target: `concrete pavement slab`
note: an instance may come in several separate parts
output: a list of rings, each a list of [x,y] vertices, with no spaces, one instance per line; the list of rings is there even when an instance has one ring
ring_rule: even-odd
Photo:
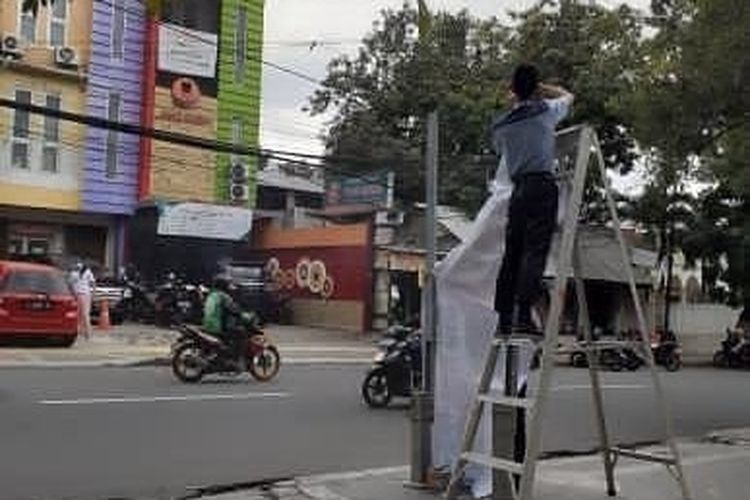
[[[606,493],[602,462],[600,455],[585,455],[574,457],[548,459],[540,462],[535,493],[535,500],[658,500],[678,500],[682,498],[677,483],[664,466],[630,459],[620,459],[616,468],[617,497],[609,497]],[[735,437],[750,435],[747,429],[726,432],[733,439],[715,440],[722,432],[702,440],[681,441],[680,446],[685,471],[693,499],[705,500],[747,500],[746,476],[750,468],[750,444]],[[405,487],[409,473],[408,467],[401,466],[298,478],[295,488],[272,489],[270,498],[285,500],[309,499],[316,500],[434,500],[442,497],[439,493]],[[210,500],[252,500],[255,493],[248,492],[246,497],[235,496],[230,499],[217,497]],[[667,449],[663,446],[651,446],[642,450],[663,455]]]

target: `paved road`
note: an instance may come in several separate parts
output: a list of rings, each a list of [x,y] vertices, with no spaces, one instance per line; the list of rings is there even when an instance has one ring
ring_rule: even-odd
[[[358,392],[363,366],[286,366],[278,380],[262,385],[251,381],[209,382],[196,386],[178,385],[164,368],[39,369],[0,369],[0,499],[34,499],[175,498],[189,487],[324,472],[406,464],[408,423],[403,409],[370,411],[360,403]],[[672,396],[679,433],[694,436],[714,428],[750,426],[750,402],[745,396],[749,373],[694,369],[663,375]],[[545,431],[545,449],[580,449],[592,446],[593,429],[585,370],[562,369],[558,373],[556,393],[549,410],[553,420]],[[645,372],[605,375],[613,433],[626,442],[655,439],[658,430]]]

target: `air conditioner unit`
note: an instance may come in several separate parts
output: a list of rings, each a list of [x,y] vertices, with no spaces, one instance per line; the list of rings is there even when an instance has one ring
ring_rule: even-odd
[[[0,53],[3,57],[15,59],[19,59],[22,57],[23,53],[20,42],[16,36],[12,35],[4,35],[0,41]]]
[[[231,182],[246,183],[249,176],[249,169],[247,164],[242,163],[238,161],[233,161],[230,166],[230,176]]]
[[[249,189],[248,187],[249,171],[248,165],[235,161],[230,165],[229,180],[229,194],[230,200],[236,202],[247,201],[249,198]]]
[[[241,202],[248,201],[249,197],[249,188],[247,184],[231,183],[229,187],[229,197],[232,202]]]
[[[74,68],[78,66],[78,57],[74,49],[70,47],[56,47],[54,50],[54,60],[55,64],[61,67],[70,68]]]

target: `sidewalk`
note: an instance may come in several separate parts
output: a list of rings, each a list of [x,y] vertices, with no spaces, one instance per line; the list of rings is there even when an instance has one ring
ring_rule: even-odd
[[[0,367],[81,367],[167,364],[171,345],[177,335],[175,331],[138,324],[124,324],[107,331],[96,330],[89,340],[79,338],[71,348],[25,347],[0,347]],[[284,364],[366,364],[371,362],[375,349],[371,339],[347,332],[323,330],[291,326],[271,325],[266,330],[267,335],[279,348]]]
[[[677,484],[663,466],[629,459],[620,459],[616,471],[618,496],[610,497],[606,496],[602,462],[599,454],[545,460],[540,462],[537,478],[535,500],[602,500],[614,498],[622,500],[677,500],[681,498]],[[409,474],[408,466],[302,478],[277,484],[268,488],[199,497],[208,500],[434,500],[444,497],[437,493],[410,489],[404,486]],[[750,468],[750,430],[743,429],[700,440],[684,440],[679,444],[693,500],[748,500],[746,477]],[[643,450],[654,452],[664,451],[665,447],[648,447]]]

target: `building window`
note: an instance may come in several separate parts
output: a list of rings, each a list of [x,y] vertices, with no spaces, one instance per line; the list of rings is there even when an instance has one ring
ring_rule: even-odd
[[[125,24],[125,13],[124,0],[113,0],[112,6],[113,10],[112,28],[111,53],[112,59],[120,61],[124,58],[124,46]]]
[[[44,121],[44,140],[42,160],[42,170],[47,172],[56,173],[58,170],[59,146],[59,120],[57,117],[45,116]],[[61,110],[61,98],[57,95],[47,95],[46,100],[46,106],[48,109]]]
[[[248,36],[248,13],[245,5],[238,6],[235,29],[235,47],[234,53],[235,75],[235,82],[243,82],[245,77],[247,54]]]
[[[30,165],[30,149],[29,140],[30,116],[28,111],[15,110],[14,114],[13,131],[11,150],[11,163],[13,167],[21,169],[29,169]],[[15,100],[19,103],[30,104],[32,96],[30,91],[24,90],[16,90],[15,95]]]
[[[52,5],[50,19],[49,45],[56,47],[65,46],[66,24],[67,22],[68,0],[55,0],[54,4]]]
[[[107,130],[105,168],[107,178],[111,178],[116,176],[118,171],[118,156],[117,151],[118,147],[119,135],[117,131],[113,130]],[[121,106],[121,98],[119,93],[110,91],[108,103],[108,121],[120,122]]]
[[[19,33],[21,41],[28,44],[34,44],[36,41],[36,23],[37,19],[31,11],[23,12],[22,6],[25,0],[19,0],[19,11],[21,12],[20,19],[20,33]]]
[[[232,122],[232,143],[235,145],[239,145],[243,144],[244,140],[243,122],[242,118],[237,117],[233,117]]]

